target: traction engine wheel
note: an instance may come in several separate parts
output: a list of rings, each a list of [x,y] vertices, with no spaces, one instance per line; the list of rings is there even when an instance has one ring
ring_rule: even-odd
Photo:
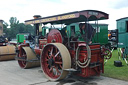
[[[18,55],[21,59],[18,60],[18,62],[21,68],[28,68],[38,66],[40,65],[40,62],[38,61],[33,61],[31,60],[36,59],[36,56],[33,52],[30,47],[22,47],[21,52],[22,53]]]
[[[63,44],[59,43],[49,43],[51,44],[47,44],[42,51],[41,58],[41,66],[44,74],[49,80],[54,81],[58,80],[63,79],[68,75],[68,71],[64,70],[67,69],[71,68],[71,58],[68,50]]]

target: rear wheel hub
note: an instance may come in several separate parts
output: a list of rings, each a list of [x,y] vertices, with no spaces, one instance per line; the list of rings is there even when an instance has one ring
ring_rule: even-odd
[[[55,63],[53,59],[54,58],[52,58],[48,60],[48,63],[50,67],[54,65]]]

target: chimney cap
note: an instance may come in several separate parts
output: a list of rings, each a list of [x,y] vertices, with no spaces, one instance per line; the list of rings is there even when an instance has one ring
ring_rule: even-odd
[[[0,22],[3,22],[2,18],[1,20],[0,18]]]
[[[42,16],[38,15],[34,15],[34,17],[33,15],[34,19],[40,18]]]

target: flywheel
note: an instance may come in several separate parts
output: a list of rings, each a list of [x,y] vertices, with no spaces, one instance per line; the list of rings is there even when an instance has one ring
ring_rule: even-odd
[[[54,29],[50,30],[50,31],[48,35],[47,42],[50,43],[54,43],[54,42],[58,43],[62,43],[63,41],[61,33],[60,34],[59,30],[55,29]]]
[[[68,50],[63,44],[59,43],[49,43],[51,44],[47,44],[42,51],[41,56],[41,66],[44,74],[49,80],[54,81],[60,80],[65,78],[68,74],[68,71],[64,70],[67,69],[71,68],[71,58]]]
[[[35,67],[40,65],[40,63],[35,54],[30,47],[22,47],[21,52],[18,57],[19,57],[18,62],[21,68],[28,68]]]

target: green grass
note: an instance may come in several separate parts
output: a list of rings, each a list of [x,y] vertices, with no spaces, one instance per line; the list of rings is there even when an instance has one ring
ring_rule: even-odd
[[[117,79],[124,80],[128,81],[128,66],[122,58],[121,57],[122,65],[124,66],[120,67],[115,67],[114,65],[114,61],[119,60],[118,57],[118,51],[116,50],[114,50],[112,54],[112,58],[109,60],[108,61],[105,65],[104,68],[104,72],[103,76],[109,77]]]

